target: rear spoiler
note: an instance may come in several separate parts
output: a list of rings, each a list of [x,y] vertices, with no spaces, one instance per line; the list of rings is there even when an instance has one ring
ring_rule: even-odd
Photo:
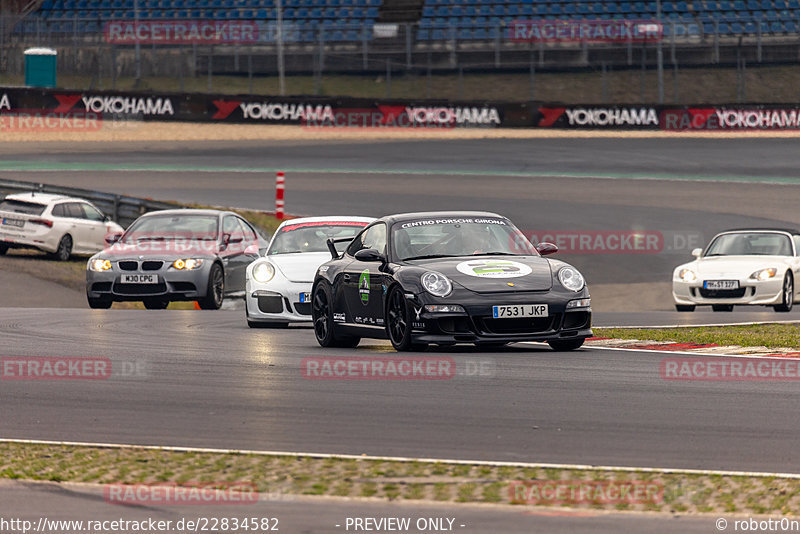
[[[353,237],[344,237],[342,238],[328,238],[326,242],[329,250],[333,259],[338,259],[341,255],[337,250],[335,246],[336,243],[348,242],[352,241]]]

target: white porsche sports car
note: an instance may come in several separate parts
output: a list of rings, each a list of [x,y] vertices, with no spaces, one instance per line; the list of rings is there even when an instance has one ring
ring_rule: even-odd
[[[743,229],[723,232],[715,236],[705,250],[699,248],[692,251],[695,260],[677,267],[673,274],[673,296],[677,311],[693,311],[697,305],[711,305],[714,311],[732,311],[734,305],[756,305],[771,306],[778,312],[789,312],[798,296],[798,287],[795,281],[800,273],[800,232],[791,230],[769,229]]]
[[[332,258],[326,242],[330,238],[339,241],[354,237],[374,219],[366,217],[337,217],[327,216],[291,219],[281,224],[270,242],[266,255],[252,262],[246,270],[246,294],[245,298],[247,322],[250,327],[281,327],[293,322],[311,322],[311,307],[310,296],[315,275],[320,265]],[[347,244],[342,243],[342,251]]]

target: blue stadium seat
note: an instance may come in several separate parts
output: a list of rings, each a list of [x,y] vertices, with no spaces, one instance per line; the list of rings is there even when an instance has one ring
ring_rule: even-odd
[[[779,21],[773,21],[770,26],[770,32],[774,34],[780,34],[785,32],[783,24]]]
[[[426,41],[430,39],[430,35],[428,30],[426,29],[419,29],[417,33],[417,40],[422,41]]]

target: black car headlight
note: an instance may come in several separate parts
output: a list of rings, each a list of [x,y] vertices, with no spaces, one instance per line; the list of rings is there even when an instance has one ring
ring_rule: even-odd
[[[443,274],[434,271],[430,271],[421,275],[421,283],[424,289],[433,296],[442,297],[449,295],[452,291],[452,285],[449,279]]]
[[[578,270],[572,267],[563,267],[558,272],[558,278],[562,286],[568,290],[576,292],[582,290],[585,285],[585,280]]]

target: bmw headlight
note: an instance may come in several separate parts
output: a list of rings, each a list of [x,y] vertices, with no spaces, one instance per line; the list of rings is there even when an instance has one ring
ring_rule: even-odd
[[[421,277],[421,283],[424,289],[431,294],[438,297],[444,297],[450,294],[452,290],[452,285],[449,279],[442,274],[434,271],[425,272]]]
[[[112,266],[111,262],[107,259],[101,259],[97,258],[99,259],[94,259],[90,261],[89,265],[89,269],[96,272],[102,272],[110,270]]]
[[[275,268],[271,263],[267,262],[261,262],[254,266],[252,271],[252,275],[255,281],[262,283],[268,282],[274,277],[275,273]]]
[[[585,281],[582,275],[575,268],[569,267],[563,267],[558,272],[558,278],[563,287],[569,290],[577,292],[581,290],[585,285]]]
[[[202,265],[204,260],[200,259],[188,258],[190,259],[180,259],[176,260],[172,263],[172,267],[178,270],[194,270],[199,269]]]
[[[776,276],[777,272],[777,268],[768,268],[766,269],[762,269],[755,272],[750,275],[749,278],[752,279],[763,281],[770,279]]]
[[[697,280],[697,275],[692,270],[684,268],[678,272],[678,278],[685,282],[693,282]]]

